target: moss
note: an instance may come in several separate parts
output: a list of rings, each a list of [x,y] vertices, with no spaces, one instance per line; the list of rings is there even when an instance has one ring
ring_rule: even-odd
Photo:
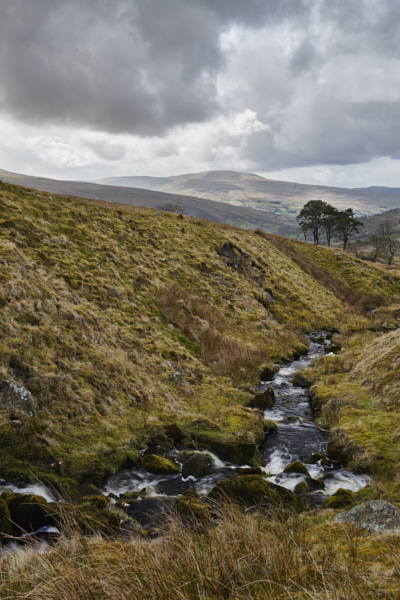
[[[263,422],[264,433],[272,433],[278,430],[278,425],[275,421],[268,419],[264,419]]]
[[[307,494],[308,492],[308,487],[306,483],[307,482],[301,481],[296,486],[294,490],[294,492],[296,495],[301,494]]]
[[[162,475],[176,474],[180,472],[180,467],[169,459],[152,454],[150,454],[143,457],[142,462],[142,467],[147,471],[151,473]]]
[[[261,410],[266,410],[272,408],[275,402],[275,396],[273,388],[269,386],[269,388],[260,394],[256,394],[250,402],[249,405],[252,408],[257,408]]]
[[[81,485],[91,483],[98,487],[101,483],[105,474],[105,469],[100,459],[96,454],[88,452],[72,453],[66,457],[61,467],[62,474],[71,478]]]
[[[223,480],[215,486],[209,495],[210,499],[222,499],[226,498],[247,506],[257,505],[262,504],[279,506],[287,504],[294,507],[295,503],[294,497],[292,493],[284,488],[279,487],[267,482],[261,475],[240,475],[229,479]]]

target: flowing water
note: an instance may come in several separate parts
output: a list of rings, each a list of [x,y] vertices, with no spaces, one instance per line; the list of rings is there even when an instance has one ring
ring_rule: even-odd
[[[309,401],[309,390],[293,386],[292,379],[294,374],[305,369],[316,357],[325,355],[325,346],[331,344],[322,333],[323,342],[311,342],[307,356],[301,358],[281,367],[272,380],[261,384],[260,392],[272,386],[275,394],[275,403],[272,409],[264,411],[265,418],[273,420],[279,425],[277,431],[268,434],[260,448],[261,457],[266,464],[262,469],[268,480],[293,491],[300,481],[306,480],[306,476],[298,473],[284,473],[284,468],[295,460],[303,462],[313,480],[323,479],[324,490],[319,489],[322,485],[315,484],[315,490],[311,492],[315,497],[317,505],[321,505],[326,497],[334,493],[340,488],[356,491],[369,483],[370,479],[367,475],[356,474],[339,466],[323,466],[320,461],[315,464],[308,463],[306,459],[316,452],[326,455],[329,438],[328,432],[318,427],[312,417]],[[221,480],[234,475],[237,466],[223,461],[212,454],[213,462],[213,473],[200,479],[192,477],[184,479],[181,474],[164,476],[150,474],[140,468],[121,471],[110,477],[103,489],[104,494],[118,496],[126,492],[141,492],[147,497],[158,497],[179,496],[189,487],[194,487],[200,495],[206,495]],[[182,463],[184,459],[180,453],[184,448],[173,450],[172,455],[176,462]]]

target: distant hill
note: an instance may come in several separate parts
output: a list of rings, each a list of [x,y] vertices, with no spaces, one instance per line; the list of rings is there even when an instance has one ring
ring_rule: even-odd
[[[181,194],[216,200],[236,206],[271,212],[293,220],[305,203],[311,200],[321,199],[340,209],[353,208],[358,216],[367,216],[400,207],[400,189],[374,187],[363,189],[351,189],[293,183],[268,179],[254,174],[232,171],[208,171],[200,173],[158,178],[154,177],[117,177],[101,179],[98,183],[116,186],[134,187],[177,194]]]
[[[294,235],[299,231],[293,215],[279,214],[273,211],[258,210],[242,206],[237,206],[215,201],[182,194],[160,192],[148,189],[119,186],[85,182],[63,181],[46,178],[29,176],[11,172],[0,169],[0,179],[6,182],[51,193],[129,205],[147,207],[169,212],[178,212],[195,217],[232,225],[248,229],[254,229],[261,228],[267,231],[285,235]]]

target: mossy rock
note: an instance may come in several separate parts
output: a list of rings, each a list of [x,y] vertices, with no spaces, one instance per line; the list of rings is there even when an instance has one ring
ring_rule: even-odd
[[[142,462],[142,467],[148,472],[154,474],[163,475],[167,475],[176,474],[180,472],[180,467],[171,460],[167,458],[161,457],[154,454],[150,454],[143,457]]]
[[[188,488],[177,501],[174,508],[180,516],[184,517],[190,521],[194,522],[195,524],[200,523],[205,526],[210,522],[211,512],[210,506],[203,502],[197,492],[192,488]]]
[[[345,466],[349,465],[352,460],[359,450],[355,443],[347,433],[342,430],[336,428],[331,430],[330,434],[330,438],[327,449],[327,453],[329,458]]]
[[[12,530],[11,517],[9,509],[4,499],[0,497],[0,540],[3,544],[7,540],[7,536],[12,535]]]
[[[339,344],[332,344],[330,345],[325,347],[325,352],[326,354],[330,353],[339,354],[342,349],[341,345]]]
[[[54,503],[49,503],[43,498],[33,494],[26,494],[10,492],[5,492],[1,494],[1,498],[6,504],[9,511],[12,524],[12,531],[14,535],[19,536],[23,533],[35,531],[42,527],[55,524],[54,511]]]
[[[313,491],[320,490],[324,490],[326,486],[324,481],[321,477],[317,479],[314,479],[310,477],[306,477],[306,483],[308,487],[309,490]]]
[[[274,365],[275,366],[270,366],[264,367],[260,374],[260,381],[271,381],[276,373],[279,369],[279,367]]]
[[[332,467],[332,462],[325,456],[321,453],[317,452],[315,452],[308,458],[307,458],[305,462],[311,464],[317,464],[319,461],[322,466]]]
[[[353,502],[353,496],[351,492],[340,487],[335,494],[326,499],[323,505],[323,508],[327,508],[338,509],[350,506]]]
[[[221,427],[216,423],[210,419],[206,417],[199,417],[190,423],[191,427],[193,427],[197,429],[204,430],[220,431]]]
[[[311,384],[311,383],[305,376],[300,373],[295,373],[295,374],[292,379],[292,384],[296,387],[300,387],[304,389],[310,388]]]
[[[295,502],[294,496],[289,490],[280,487],[268,482],[260,475],[240,475],[238,476],[224,480],[218,483],[209,494],[210,499],[222,500],[226,498],[243,505],[248,506],[263,504],[280,506],[288,504],[294,507]]]
[[[75,480],[79,485],[86,484],[92,484],[99,487],[105,475],[105,469],[100,459],[96,454],[87,452],[81,452],[68,455],[63,462],[61,470],[62,474]]]
[[[190,476],[194,477],[199,478],[203,477],[211,473],[210,467],[212,463],[212,459],[209,455],[200,453],[196,453],[189,458],[185,461],[182,467],[182,475],[185,479]]]
[[[278,430],[278,424],[274,421],[269,419],[265,419],[263,422],[263,428],[265,433],[272,433]]]
[[[302,481],[298,483],[294,489],[294,493],[297,495],[302,494],[307,494],[309,490],[308,491],[308,487],[305,481]]]
[[[181,429],[176,423],[172,423],[164,426],[163,429],[164,432],[166,437],[176,443],[179,443],[184,439],[185,435],[183,431]]]
[[[105,496],[93,495],[89,495],[85,496],[82,496],[79,501],[79,505],[85,507],[89,507],[102,510],[107,508],[109,504],[109,500]]]
[[[273,388],[269,387],[268,389],[261,393],[254,396],[250,402],[249,405],[250,408],[257,408],[264,411],[272,408],[275,402],[275,396]]]
[[[305,475],[310,478],[311,478],[309,473],[306,467],[299,461],[295,461],[290,464],[286,466],[283,472],[286,473],[297,473]]]
[[[205,446],[223,460],[238,465],[243,465],[260,466],[260,455],[255,443],[243,441],[232,436],[225,435],[220,432],[199,432],[195,434],[196,440]]]

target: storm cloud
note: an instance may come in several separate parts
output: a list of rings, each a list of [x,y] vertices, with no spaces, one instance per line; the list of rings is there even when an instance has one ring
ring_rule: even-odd
[[[207,168],[231,168],[261,172],[314,165],[341,165],[363,163],[381,157],[400,159],[400,5],[390,0],[166,0],[17,0],[2,3],[0,26],[0,134],[16,129],[15,137],[31,135],[18,162],[29,156],[30,166],[53,160],[48,148],[57,147],[57,169],[67,168],[92,165],[93,173],[109,160],[117,170],[128,172],[133,161],[138,169],[153,159],[154,170],[162,159],[165,171],[203,170]],[[19,152],[15,145],[2,141],[0,160]]]

